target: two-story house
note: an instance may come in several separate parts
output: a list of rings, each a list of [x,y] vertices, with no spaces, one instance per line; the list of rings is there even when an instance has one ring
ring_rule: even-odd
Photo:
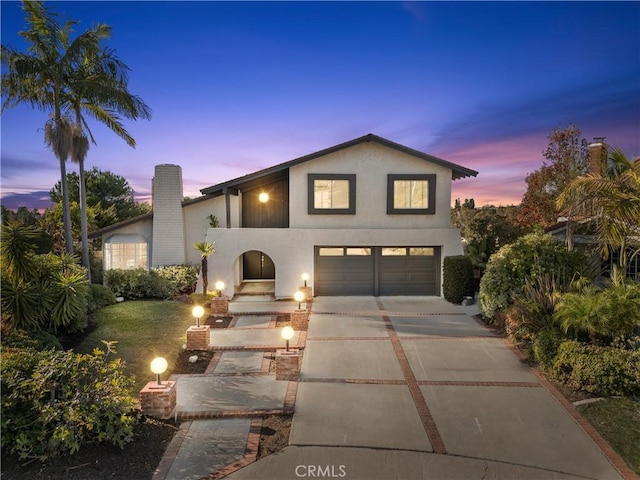
[[[477,175],[476,171],[446,161],[377,136],[370,134],[260,171],[201,190],[203,197],[183,202],[181,168],[175,165],[157,165],[153,182],[153,213],[113,225],[93,234],[103,238],[104,268],[131,268],[190,263],[199,264],[199,252],[192,247],[195,242],[216,242],[216,251],[209,259],[209,286],[222,279],[226,285],[225,294],[231,296],[244,281],[274,280],[276,298],[290,298],[301,283],[301,273],[306,272],[315,295],[441,295],[443,257],[462,254],[460,233],[450,227],[451,184],[453,180]],[[218,218],[218,228],[210,228],[210,215]]]

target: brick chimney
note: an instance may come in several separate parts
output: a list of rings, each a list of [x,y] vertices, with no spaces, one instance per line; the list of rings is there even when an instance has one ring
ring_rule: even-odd
[[[606,169],[607,151],[607,146],[604,142],[605,137],[595,137],[594,142],[589,145],[590,158],[589,165],[589,173],[595,175],[602,176]]]
[[[152,267],[167,265],[174,265],[185,264],[186,260],[185,231],[184,218],[182,206],[183,195],[182,174],[181,167],[177,165],[163,164],[155,167],[152,189],[153,224]]]

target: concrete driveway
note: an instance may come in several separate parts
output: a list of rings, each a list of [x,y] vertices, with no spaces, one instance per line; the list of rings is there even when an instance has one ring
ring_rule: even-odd
[[[433,297],[321,297],[314,300],[296,401],[289,447],[232,474],[229,478],[284,479],[297,478],[396,479],[459,479],[476,478],[567,479],[571,478],[612,479],[623,478],[597,444],[581,427],[567,409],[515,355],[503,341],[477,322],[463,309]]]

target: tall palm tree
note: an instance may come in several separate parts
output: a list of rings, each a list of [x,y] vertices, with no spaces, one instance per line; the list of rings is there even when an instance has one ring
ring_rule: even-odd
[[[121,117],[132,120],[152,118],[150,108],[137,96],[130,93],[127,86],[129,69],[115,54],[112,50],[100,49],[97,42],[101,39],[110,37],[111,27],[101,24],[94,28],[96,43],[93,48],[85,50],[85,55],[81,63],[70,78],[70,87],[63,97],[64,108],[75,120],[71,134],[71,144],[70,157],[79,167],[79,191],[81,215],[81,234],[83,263],[87,269],[90,281],[90,267],[88,245],[86,187],[84,161],[91,143],[97,145],[87,121],[87,116],[92,118],[105,125],[124,140],[130,147],[135,148],[136,142],[122,124]]]
[[[77,56],[84,48],[88,36],[82,35],[76,38],[71,49],[63,50],[62,45],[64,38],[69,36],[73,23],[69,21],[61,28],[48,10],[39,2],[23,1],[22,7],[25,12],[29,29],[19,33],[29,44],[28,53],[19,52],[10,46],[2,45],[2,61],[6,66],[6,72],[2,76],[3,109],[25,103],[44,111],[50,111],[50,117],[45,126],[45,142],[59,160],[63,201],[65,250],[69,254],[73,249],[67,180],[65,163],[69,155],[70,145],[71,121],[62,114],[61,95],[65,88],[67,72]]]
[[[556,200],[558,209],[571,208],[574,215],[594,219],[596,226],[596,240],[605,259],[614,250],[620,250],[619,266],[625,270],[632,257],[638,254],[638,249],[629,256],[628,251],[631,242],[636,242],[640,233],[640,161],[630,162],[619,148],[611,148],[606,167],[602,169],[602,174],[592,173],[578,177],[569,183]]]
[[[61,27],[56,21],[53,14],[44,7],[41,1],[23,1],[23,6],[30,29],[20,33],[29,43],[29,54],[21,53],[9,46],[2,46],[2,61],[7,65],[7,72],[2,75],[2,93],[5,98],[2,109],[25,103],[45,111],[50,111],[50,118],[45,127],[45,140],[60,162],[65,232],[65,250],[69,253],[73,251],[69,202],[65,161],[70,157],[80,164],[81,207],[84,224],[81,228],[83,240],[83,259],[88,269],[88,246],[86,236],[86,195],[84,191],[84,159],[89,148],[87,133],[91,141],[95,144],[85,117],[87,115],[104,124],[132,146],[136,143],[122,125],[121,115],[129,119],[150,118],[150,109],[140,98],[129,93],[127,86],[128,67],[118,59],[112,51],[101,47],[100,41],[110,37],[111,29],[107,25],[101,24],[71,39],[72,29],[76,22],[67,22]]]
[[[201,270],[203,286],[203,294],[207,294],[208,280],[208,256],[215,252],[215,242],[213,243],[200,242],[194,244],[193,247],[201,253]]]

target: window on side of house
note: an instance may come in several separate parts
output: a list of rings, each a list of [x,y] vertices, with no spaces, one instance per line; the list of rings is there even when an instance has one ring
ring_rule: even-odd
[[[122,269],[126,270],[140,268],[148,269],[148,243],[145,238],[140,235],[130,234],[131,235],[122,234],[118,234],[109,238],[104,245],[104,264],[106,270],[118,269]]]
[[[356,214],[355,207],[356,179],[355,174],[308,174],[308,214]]]
[[[414,175],[406,174],[389,174],[387,188],[387,214],[435,214],[435,202],[436,176],[433,174],[418,174]]]

